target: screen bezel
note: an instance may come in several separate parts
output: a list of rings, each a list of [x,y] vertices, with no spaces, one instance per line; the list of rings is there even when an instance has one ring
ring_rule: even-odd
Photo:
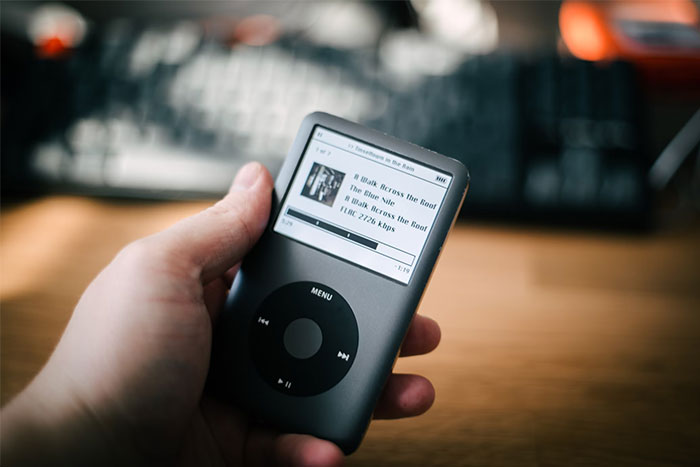
[[[413,157],[408,156],[389,147],[379,145],[364,138],[316,121],[305,132],[303,123],[297,139],[303,135],[305,139],[301,150],[296,154],[293,171],[287,180],[285,180],[286,185],[283,194],[275,208],[276,211],[268,224],[270,232],[285,239],[315,250],[325,255],[339,260],[405,287],[411,285],[423,261],[426,248],[430,243],[436,227],[443,216],[443,209],[450,195],[450,190],[455,182],[456,174]],[[430,228],[421,248],[417,256],[408,281],[404,282],[343,257],[301,240],[273,230],[282,214],[282,209],[290,193],[292,185],[297,175],[302,162],[315,132],[319,128],[326,130],[401,158],[446,175],[450,177],[450,183],[445,187],[445,191]],[[428,151],[410,143],[406,143],[417,149]],[[314,116],[318,114],[311,114],[307,119]],[[292,145],[292,152],[296,145]],[[412,175],[404,173],[407,177]]]

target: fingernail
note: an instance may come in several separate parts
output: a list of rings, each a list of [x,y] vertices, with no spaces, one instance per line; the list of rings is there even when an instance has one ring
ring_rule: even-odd
[[[255,183],[259,177],[261,172],[261,164],[257,162],[250,162],[242,167],[238,172],[234,179],[233,186],[234,189],[245,190],[251,188]]]

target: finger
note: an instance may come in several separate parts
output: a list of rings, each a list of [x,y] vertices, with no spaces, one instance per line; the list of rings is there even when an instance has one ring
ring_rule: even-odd
[[[409,328],[401,348],[400,357],[425,354],[435,349],[439,343],[441,338],[441,331],[437,322],[430,318],[416,314]]]
[[[286,434],[278,437],[276,441],[276,464],[295,466],[339,466],[343,464],[344,456],[341,450],[334,444],[328,441],[319,439],[308,435],[292,434]]]
[[[241,260],[259,238],[263,231],[269,216],[273,183],[269,173],[260,163],[249,163],[239,170],[229,192],[224,198],[208,209],[182,221],[153,237],[155,244],[166,251],[171,252],[188,265],[194,266],[204,284],[223,274]]]
[[[381,419],[389,419],[402,418],[420,415],[428,410],[433,404],[435,397],[435,392],[433,387],[429,380],[419,375],[403,374],[392,374],[387,381],[374,412],[374,417]]]
[[[344,456],[341,450],[334,444],[328,441],[319,439],[309,435],[291,434],[279,435],[269,430],[255,427],[249,434],[245,451],[245,464],[257,466],[273,465],[300,466],[342,466]]]

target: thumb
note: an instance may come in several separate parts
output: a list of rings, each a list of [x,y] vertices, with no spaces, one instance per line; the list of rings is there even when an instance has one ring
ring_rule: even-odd
[[[162,248],[175,254],[189,266],[193,266],[204,284],[219,276],[239,262],[257,241],[264,230],[269,217],[273,184],[272,178],[266,168],[258,162],[252,162],[242,167],[237,174],[229,192],[224,198],[209,208],[176,224],[156,236]]]

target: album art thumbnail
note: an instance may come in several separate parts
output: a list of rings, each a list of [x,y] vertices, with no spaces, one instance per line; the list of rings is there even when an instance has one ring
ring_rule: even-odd
[[[339,190],[345,174],[342,172],[314,162],[302,190],[301,195],[327,205],[332,206]]]

